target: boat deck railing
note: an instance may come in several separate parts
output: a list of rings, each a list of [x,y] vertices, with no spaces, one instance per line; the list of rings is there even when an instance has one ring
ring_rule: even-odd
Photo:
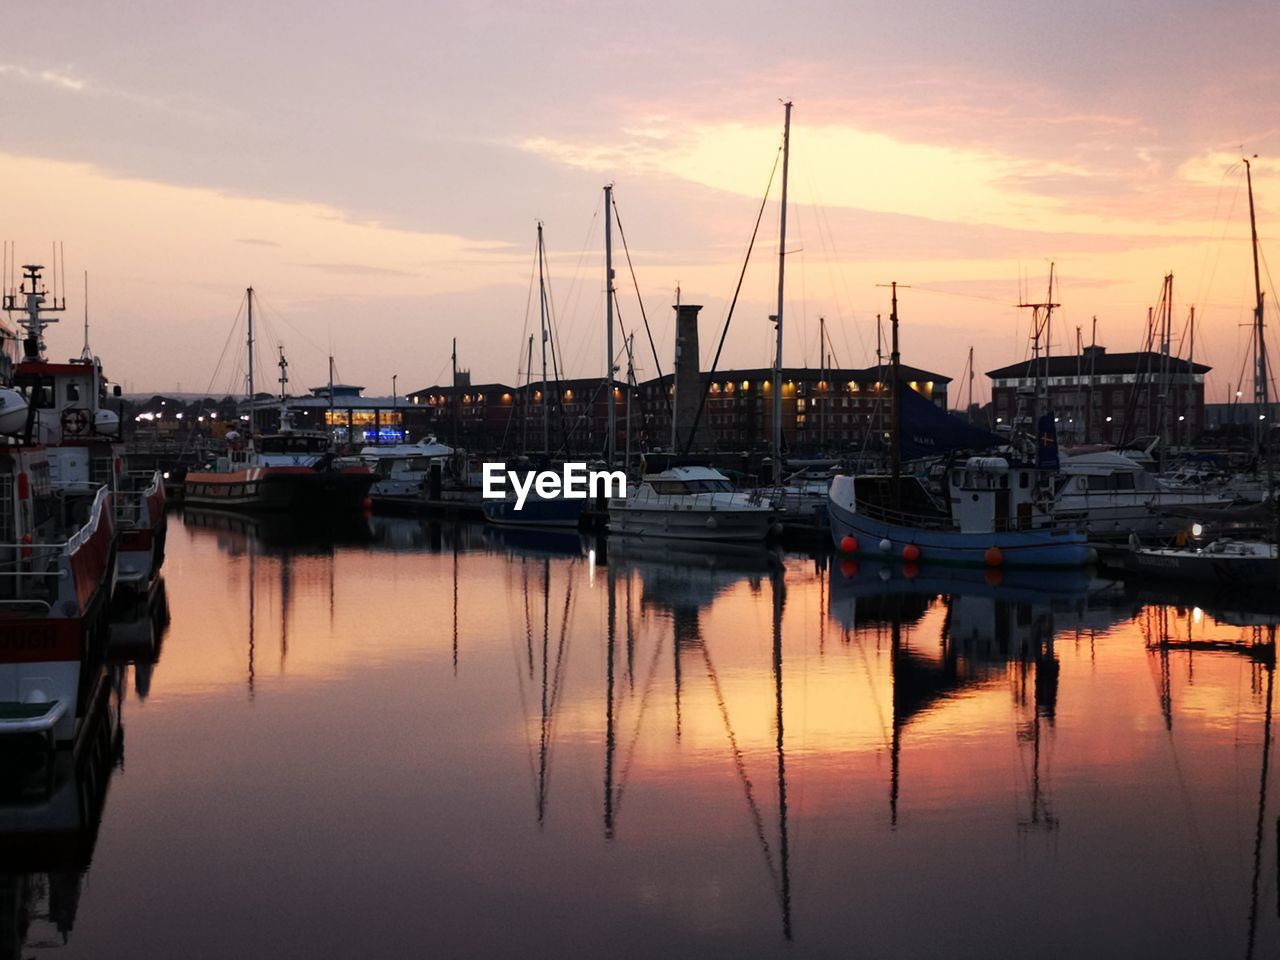
[[[776,506],[776,500],[769,495],[769,491],[756,489],[751,491],[721,491],[679,494],[654,494],[635,500],[636,504],[643,507],[679,510],[706,509],[721,509],[746,504],[753,507]]]
[[[856,512],[877,521],[898,526],[920,529],[947,530],[953,531],[958,530],[958,526],[950,516],[938,514],[924,514],[892,509],[881,504],[860,501],[856,502]]]
[[[0,543],[0,605],[7,606],[34,605],[49,609],[58,592],[58,582],[69,577],[69,569],[57,562],[67,547],[67,542]]]

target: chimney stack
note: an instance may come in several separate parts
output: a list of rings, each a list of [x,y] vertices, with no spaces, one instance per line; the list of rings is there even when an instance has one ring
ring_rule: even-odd
[[[711,445],[706,411],[699,423],[692,443],[689,443],[704,387],[699,368],[698,316],[702,305],[680,304],[674,307],[677,313],[676,329],[673,412],[675,427],[675,454],[683,451],[687,444],[690,451],[708,449]]]

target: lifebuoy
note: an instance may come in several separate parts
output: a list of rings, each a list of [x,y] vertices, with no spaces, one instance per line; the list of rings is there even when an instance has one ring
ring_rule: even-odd
[[[91,422],[89,412],[81,408],[66,408],[61,413],[60,419],[63,432],[67,435],[74,436],[84,435],[90,430]]]

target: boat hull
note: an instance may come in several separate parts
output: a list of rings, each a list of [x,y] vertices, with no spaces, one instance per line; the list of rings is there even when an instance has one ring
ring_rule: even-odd
[[[904,547],[912,543],[919,551],[919,562],[985,566],[990,548],[999,548],[1002,565],[1007,567],[1072,568],[1084,567],[1092,560],[1092,552],[1082,531],[1058,528],[982,533],[969,533],[902,526],[875,519],[833,500],[828,505],[833,542],[839,549],[846,535],[854,537],[858,544],[856,553],[884,558],[900,556]],[[882,549],[883,541],[888,541],[888,549]]]
[[[151,483],[140,495],[134,515],[122,519],[117,537],[117,569],[116,592],[122,596],[146,596],[153,587],[163,564],[167,525],[166,498],[162,475],[157,471]]]
[[[185,482],[185,503],[277,511],[306,512],[319,510],[330,512],[358,512],[363,509],[375,476],[364,468],[316,471],[306,467],[261,467],[225,473],[211,472],[188,473]]]
[[[1256,586],[1280,583],[1280,562],[1273,558],[1211,555],[1189,551],[1184,554],[1169,552],[1149,552],[1138,550],[1126,554],[1124,560],[1125,571],[1136,575],[1203,585],[1232,586]]]
[[[721,510],[711,509],[681,508],[673,506],[648,507],[612,501],[608,510],[610,535],[648,537],[721,542],[763,542],[771,533],[777,521],[777,514],[770,508]]]
[[[485,518],[490,523],[507,526],[569,528],[575,529],[579,526],[583,509],[586,501],[582,499],[543,499],[531,497],[525,500],[522,509],[516,509],[516,501],[510,499],[498,500],[485,500],[480,506]]]

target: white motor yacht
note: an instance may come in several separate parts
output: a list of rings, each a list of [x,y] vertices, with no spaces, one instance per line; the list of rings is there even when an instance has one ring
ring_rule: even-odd
[[[645,475],[639,485],[629,489],[626,497],[609,499],[608,506],[610,533],[615,535],[743,542],[763,541],[777,528],[779,512],[777,505],[760,494],[739,491],[724,474],[707,466],[675,466]]]
[[[433,464],[440,464],[442,471],[446,462],[453,453],[453,448],[440,442],[433,436],[428,436],[414,443],[364,446],[360,452],[360,459],[375,475],[376,479],[370,493],[374,504],[386,506],[413,503],[422,499]]]
[[[1142,464],[1126,454],[1114,451],[1096,451],[1073,455],[1062,455],[1060,467],[1063,478],[1057,488],[1052,512],[1056,520],[1079,523],[1092,539],[1127,539],[1131,532],[1143,536],[1175,533],[1187,526],[1186,509],[1219,509],[1232,503],[1232,496],[1200,487],[1178,489],[1161,484]]]

